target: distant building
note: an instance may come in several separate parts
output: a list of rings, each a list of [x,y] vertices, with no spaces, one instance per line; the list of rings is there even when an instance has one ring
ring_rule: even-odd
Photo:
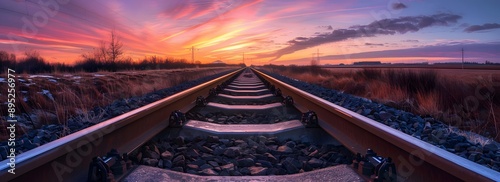
[[[354,62],[353,65],[379,65],[383,64],[379,61],[363,61],[359,62]]]
[[[215,60],[217,61],[212,62],[212,64],[226,64],[224,62],[220,60]]]

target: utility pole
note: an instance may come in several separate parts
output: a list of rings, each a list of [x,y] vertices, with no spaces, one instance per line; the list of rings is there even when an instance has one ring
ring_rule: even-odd
[[[244,65],[245,63],[245,53],[243,51],[242,59]]]
[[[190,47],[192,48],[186,48],[189,49],[192,51],[192,64],[196,63],[195,62],[194,56],[194,52],[195,50],[194,46]],[[196,50],[200,50],[198,49],[196,49]]]
[[[464,50],[462,47],[462,69],[464,69]]]
[[[319,51],[319,47],[317,50],[317,57],[318,65],[320,60],[319,57],[319,53],[320,55]]]
[[[311,64],[314,65],[319,65],[320,63],[320,57],[318,57],[324,53],[320,53],[319,51],[319,47],[317,50],[317,53],[312,53],[312,57]],[[314,55],[318,56],[317,57],[316,61],[315,59],[314,61]]]

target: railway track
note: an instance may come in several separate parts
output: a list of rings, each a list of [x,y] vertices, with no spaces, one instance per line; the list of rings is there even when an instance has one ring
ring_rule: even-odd
[[[396,130],[283,83],[256,70],[251,70],[259,77],[251,76],[250,69],[242,69],[111,119],[21,154],[16,159],[16,175],[7,173],[8,161],[1,161],[0,179],[8,181],[24,181],[36,179],[46,181],[86,181],[90,176],[97,179],[101,175],[109,175],[98,173],[108,169],[102,163],[106,165],[120,164],[125,172],[133,160],[127,159],[137,158],[137,153],[153,139],[176,136],[192,137],[209,136],[225,137],[254,135],[274,136],[278,138],[296,138],[308,143],[323,140],[332,136],[346,148],[354,154],[358,153],[363,154],[370,148],[382,157],[390,157],[395,165],[398,181],[423,181],[427,180],[438,181],[494,181],[499,179],[500,174],[497,172],[402,133]],[[377,163],[377,156],[368,154],[363,156],[373,161],[354,160],[354,164],[342,170],[363,172],[363,167],[370,169],[369,163]],[[236,179],[276,180],[292,176],[296,181],[300,176],[300,175],[277,176],[230,178],[200,178],[192,176],[191,180],[215,179],[238,180]],[[133,167],[122,175],[118,175],[114,178],[131,181],[137,172],[149,168]],[[316,171],[304,173],[303,177],[318,177]],[[351,179],[370,180],[370,177],[361,174]],[[94,157],[106,155],[115,157],[96,158]],[[337,176],[328,180],[346,179]],[[121,153],[110,153],[113,149]],[[316,117],[318,128],[314,127]],[[333,142],[329,138],[326,143]],[[281,113],[275,113],[278,109]],[[142,159],[136,162],[142,163]]]

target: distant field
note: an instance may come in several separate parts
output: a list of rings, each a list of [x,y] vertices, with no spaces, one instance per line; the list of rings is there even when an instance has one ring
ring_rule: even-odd
[[[469,83],[473,83],[477,81],[477,79],[492,77],[493,78],[500,78],[500,67],[497,69],[490,69],[486,70],[482,69],[460,69],[428,68],[323,68],[326,70],[341,73],[359,72],[365,69],[382,70],[380,71],[391,70],[416,71],[418,72],[431,70],[436,72],[440,77],[447,78],[451,78],[455,80],[460,80]]]
[[[301,67],[293,66],[289,67],[269,66],[264,69],[303,81],[342,91],[351,94],[371,99],[384,104],[421,115],[430,115],[451,125],[476,132],[500,141],[500,69],[468,69],[432,68],[399,68],[379,67],[375,68],[347,67],[324,68],[314,67]]]
[[[335,65],[327,66],[323,66],[323,68],[361,68],[359,69],[368,68],[401,68],[409,68],[413,69],[417,68],[426,69],[462,69],[491,70],[500,70],[500,64],[464,64],[462,68],[462,64],[453,63],[449,63],[447,64],[433,64],[429,65],[419,64],[391,64],[359,65],[345,65],[339,66]]]

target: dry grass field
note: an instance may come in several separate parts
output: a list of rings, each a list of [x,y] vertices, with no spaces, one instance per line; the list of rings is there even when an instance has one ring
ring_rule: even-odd
[[[24,128],[19,129],[26,130],[32,128],[38,128],[45,124],[50,124],[55,123],[64,124],[72,115],[86,113],[96,107],[108,105],[117,99],[126,98],[143,95],[157,90],[174,86],[186,81],[193,80],[225,71],[232,69],[223,67],[225,68],[211,68],[163,70],[129,71],[120,72],[72,73],[57,73],[40,75],[22,74],[17,75],[16,92],[16,106],[19,114],[26,114],[32,117],[32,123]],[[7,115],[7,107],[6,103],[0,103],[0,113],[3,117]],[[6,78],[0,78],[0,90],[7,90]],[[7,96],[3,91],[0,95],[0,100],[7,101]],[[6,136],[6,131],[1,130],[0,136]]]
[[[494,139],[500,142],[500,70],[454,69],[395,68],[335,68],[301,67],[293,66],[289,67],[271,66],[264,69],[306,82],[319,85],[373,100],[390,106],[425,116],[428,115],[441,120],[450,125],[475,132]]]

